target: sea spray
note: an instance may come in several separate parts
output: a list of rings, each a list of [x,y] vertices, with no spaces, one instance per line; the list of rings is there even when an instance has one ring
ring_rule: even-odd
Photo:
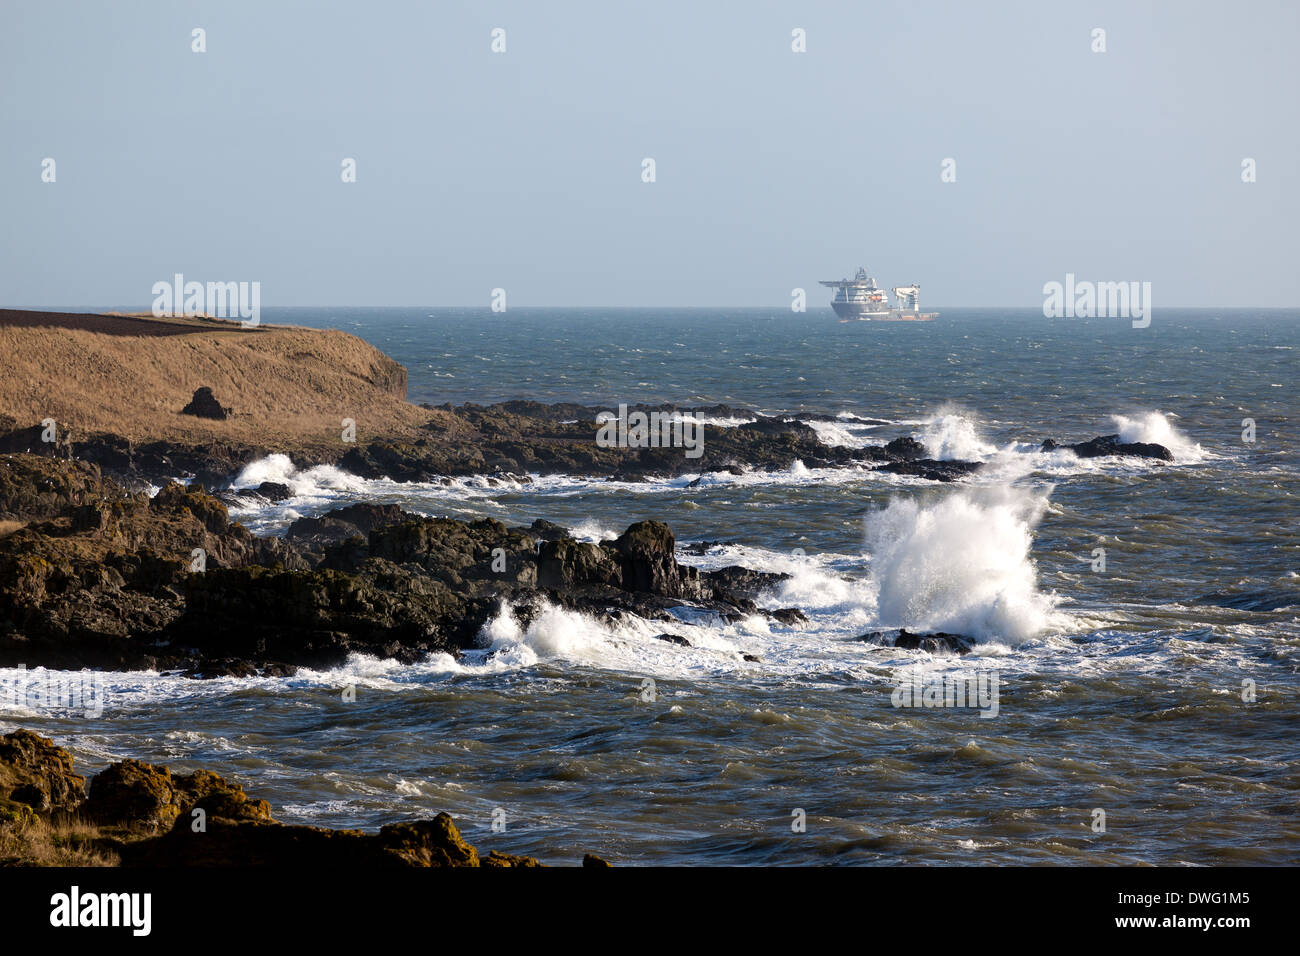
[[[923,505],[912,499],[893,499],[887,507],[867,516],[866,543],[872,558],[872,574],[878,588],[878,612],[881,626],[954,632],[1001,643],[1018,644],[1057,624],[1056,597],[1038,591],[1036,567],[1030,555],[1034,530],[1048,506],[1048,493],[1015,487],[968,488]]]
[[[327,497],[342,492],[364,492],[370,488],[366,480],[331,465],[320,465],[302,469],[297,468],[288,455],[276,453],[248,463],[233,480],[232,487],[238,489],[255,488],[264,482],[272,482],[286,485],[294,497]]]
[[[995,452],[997,447],[984,441],[980,435],[976,421],[969,413],[952,406],[945,406],[927,420],[918,439],[925,447],[930,457],[939,460],[983,461]]]
[[[1159,444],[1167,448],[1173,453],[1176,462],[1194,462],[1202,460],[1205,456],[1201,446],[1188,438],[1174,427],[1168,415],[1157,410],[1132,416],[1118,415],[1109,416],[1115,423],[1121,440],[1125,442],[1138,442]]]

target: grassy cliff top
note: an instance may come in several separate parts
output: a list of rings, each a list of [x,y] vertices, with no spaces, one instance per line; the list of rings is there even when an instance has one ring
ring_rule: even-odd
[[[154,318],[149,316],[58,313],[0,310],[0,354],[4,355],[5,373],[0,378],[0,414],[23,428],[53,417],[62,431],[86,434],[105,431],[137,441],[157,440],[321,447],[339,443],[343,419],[355,419],[359,441],[379,435],[398,437],[414,434],[416,428],[439,414],[405,402],[406,369],[362,339],[340,331],[264,325],[244,330],[237,323],[200,317]],[[179,414],[200,386],[210,386],[218,402],[234,413],[224,421]]]

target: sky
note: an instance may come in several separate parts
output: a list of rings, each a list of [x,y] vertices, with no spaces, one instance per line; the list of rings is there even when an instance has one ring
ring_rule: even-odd
[[[1040,306],[1047,281],[1151,281],[1155,306],[1300,306],[1300,270],[1296,266],[1300,163],[1300,5],[1291,0],[1215,2],[724,2],[720,0],[395,2],[0,0],[0,306],[35,308],[149,307],[156,281],[259,281],[262,305],[486,306],[498,287],[512,306],[789,306],[794,288],[806,288],[810,307],[830,300],[818,283],[867,267],[883,286],[920,283],[923,306]],[[193,29],[205,30],[206,52],[193,52]],[[343,182],[343,161],[356,160],[356,182]],[[793,30],[805,31],[806,52],[793,51]],[[1242,182],[1245,159],[1254,160],[1255,182]],[[505,52],[491,49],[496,28],[504,30]],[[654,182],[643,182],[644,159],[654,159]]]

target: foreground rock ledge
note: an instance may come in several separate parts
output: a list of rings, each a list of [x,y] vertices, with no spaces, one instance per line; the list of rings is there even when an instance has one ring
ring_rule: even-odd
[[[450,815],[391,824],[376,833],[284,824],[273,819],[268,802],[247,796],[241,787],[205,770],[175,775],[167,768],[130,759],[113,765],[92,779],[88,795],[84,778],[74,772],[72,756],[49,740],[25,729],[0,737],[0,866],[111,865],[148,867],[303,866],[436,867],[541,867],[537,858],[493,852],[483,855],[462,838]],[[585,855],[582,866],[597,868],[610,865],[593,854]]]

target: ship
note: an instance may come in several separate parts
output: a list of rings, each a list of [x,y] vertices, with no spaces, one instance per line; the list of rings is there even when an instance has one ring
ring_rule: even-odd
[[[897,301],[897,307],[890,307],[886,291],[878,287],[874,279],[869,276],[865,268],[859,268],[853,279],[823,280],[819,283],[835,290],[831,305],[836,314],[845,320],[854,319],[866,321],[926,321],[934,319],[939,313],[919,311],[919,285],[899,286],[891,290]]]

